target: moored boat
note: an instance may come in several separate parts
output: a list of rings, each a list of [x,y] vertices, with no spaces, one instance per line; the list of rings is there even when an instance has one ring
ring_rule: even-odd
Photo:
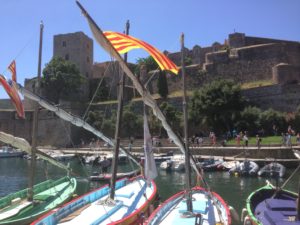
[[[225,170],[228,171],[233,168],[238,166],[240,163],[239,161],[226,161],[224,162],[219,165],[218,164],[218,168],[221,170]]]
[[[204,161],[197,164],[199,167],[205,171],[214,171],[221,170],[223,169],[219,166],[224,162],[222,159],[218,159],[211,158],[204,160]]]
[[[25,153],[24,152],[13,148],[8,146],[4,146],[0,148],[0,158],[7,158],[16,157],[20,157],[24,156]]]
[[[300,159],[300,150],[295,150],[294,148],[293,152],[296,158]]]
[[[111,173],[94,173],[89,177],[91,181],[109,181],[111,179],[112,175]],[[126,178],[130,178],[139,175],[141,171],[139,170],[141,169],[139,169],[132,171],[128,172],[118,173],[116,175],[117,179]]]
[[[175,155],[171,157],[171,159],[165,161],[160,164],[160,168],[167,171],[174,171],[181,172],[185,170],[185,160],[183,155]]]
[[[286,169],[283,165],[277,162],[273,162],[266,165],[258,171],[258,176],[276,177],[280,177],[281,178],[285,175]]]
[[[154,182],[148,183],[142,176],[130,179],[125,178],[117,181],[115,188],[115,196],[114,201],[107,201],[110,191],[110,187],[106,185],[96,190],[90,192],[80,197],[79,197],[59,208],[50,212],[43,217],[33,222],[32,225],[49,225],[62,224],[66,225],[91,224],[138,224],[142,219],[141,215],[146,214],[148,209],[155,199],[156,195],[156,186]]]
[[[14,193],[8,195],[0,199],[0,225],[7,225],[28,224],[40,216],[53,209],[72,198],[74,192],[75,192],[77,183],[75,178],[64,177],[56,181],[50,180],[35,185],[33,189],[34,193],[33,197],[33,201],[27,201],[28,188],[24,190]]]
[[[55,208],[71,198],[76,189],[77,185],[76,179],[68,176],[60,179],[56,181],[50,180],[34,185],[35,171],[35,162],[37,154],[43,159],[59,167],[64,169],[70,173],[70,171],[68,167],[58,162],[46,154],[37,149],[38,112],[40,111],[35,104],[33,117],[32,136],[32,146],[24,139],[13,136],[0,131],[0,140],[5,143],[11,145],[16,148],[18,148],[31,154],[29,181],[29,184],[27,189],[14,193],[8,195],[0,199],[0,225],[21,225],[28,224],[38,217]],[[16,102],[16,98],[20,100],[16,87],[17,86],[16,71],[16,64],[14,60],[13,62],[9,67],[12,73],[12,80],[10,81],[11,85],[7,83],[2,78],[2,83],[7,91],[9,86],[14,93],[13,95],[9,94],[15,106],[19,116],[24,119],[25,115],[21,101]],[[38,88],[41,75],[42,38],[43,36],[43,22],[40,25],[40,38],[38,68],[38,74],[36,86]],[[18,165],[10,165],[14,167]]]
[[[217,193],[211,192],[201,187],[196,187],[192,189],[191,193],[193,209],[191,213],[187,209],[185,190],[174,195],[166,201],[153,212],[145,224],[149,225],[153,225],[188,224],[222,224],[226,225],[231,224],[231,216],[229,208],[225,202]]]
[[[173,161],[170,159],[165,161],[164,161],[160,163],[160,169],[170,172],[172,169],[172,165]]]
[[[207,183],[202,175],[199,171],[197,166],[193,167],[198,176],[202,179],[203,183],[209,188],[206,189],[202,187],[198,186],[191,188],[191,178],[190,163],[195,161],[189,150],[188,142],[186,141],[185,144],[185,156],[184,154],[186,174],[185,179],[186,186],[185,190],[174,195],[167,200],[151,214],[145,224],[149,225],[190,224],[196,225],[205,224],[220,224],[227,225],[231,224],[231,216],[229,207],[219,195],[211,191]],[[186,96],[186,89],[184,63],[184,37],[182,33],[181,40],[181,59],[182,65],[181,69],[183,84],[183,101],[184,123],[184,139],[188,140],[188,126]]]
[[[250,194],[246,201],[246,209],[243,209],[242,218],[243,224],[256,225],[300,225],[299,215],[297,213],[297,201],[299,201],[299,197],[297,194],[287,190],[276,188],[269,183],[263,187],[256,190]]]
[[[237,165],[231,169],[229,171],[230,174],[237,174],[245,176],[252,176],[256,175],[259,169],[259,166],[253,161],[246,160]]]

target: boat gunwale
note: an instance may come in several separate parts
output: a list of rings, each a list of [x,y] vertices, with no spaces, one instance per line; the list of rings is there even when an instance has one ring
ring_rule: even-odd
[[[0,225],[10,224],[15,223],[21,223],[23,221],[31,221],[33,217],[34,218],[33,223],[38,217],[42,215],[43,215],[46,211],[48,215],[48,210],[43,210],[35,214],[31,215],[19,219],[8,221],[10,220],[4,221],[6,220],[0,221]],[[77,185],[77,180],[75,178],[71,178],[67,176],[66,176],[64,177],[63,177],[58,180],[54,180],[50,179],[49,181],[52,181],[54,183],[58,183],[58,181],[62,181],[66,179],[67,178],[69,178],[69,183],[73,183],[74,184],[71,192],[74,193],[76,189]],[[67,201],[72,197],[70,196],[64,200],[63,203]],[[52,211],[58,206],[56,206],[49,211]],[[25,190],[29,189],[27,188],[28,189],[23,189]],[[54,187],[53,185],[52,189]],[[63,181],[66,182],[68,181]]]
[[[35,225],[42,221],[44,219],[49,216],[53,216],[54,213],[68,205],[69,205],[95,192],[105,188],[109,186],[109,184],[106,184],[96,189],[90,191],[66,203],[60,207],[57,208],[50,211],[46,214],[34,221],[29,225]],[[142,211],[146,204],[147,204],[152,201],[155,196],[156,196],[157,190],[157,189],[156,185],[154,181],[151,181],[152,184],[154,189],[152,194],[146,202],[135,212],[126,217],[119,220],[113,222],[108,225],[112,225],[117,224],[126,220],[134,216],[141,211]],[[140,178],[144,178],[142,175],[135,177],[128,179],[130,178],[123,178],[116,181],[119,182],[123,180],[133,181],[136,179]]]
[[[174,200],[185,193],[184,189],[183,191],[177,193],[173,195],[165,201],[155,209],[147,220],[146,224],[150,224],[148,223],[151,222],[160,210],[170,202]],[[215,198],[216,197],[219,200],[224,207],[225,208],[228,219],[228,224],[231,224],[232,221],[231,216],[230,210],[228,205],[225,201],[220,195],[215,192],[211,192]],[[196,186],[191,189],[194,191],[204,191],[208,192],[208,190],[206,188],[198,186]]]
[[[130,219],[131,218],[132,218],[142,211],[147,205],[153,201],[155,196],[156,196],[157,191],[157,187],[153,179],[151,182],[151,183],[153,187],[153,191],[152,195],[148,198],[140,208],[133,213],[132,213],[126,217],[122,218],[121,220],[115,221],[111,223],[107,224],[110,225],[115,225],[120,223],[124,223],[123,222]],[[128,179],[130,180],[134,180],[132,179],[138,178],[140,177],[146,179],[142,176],[138,176],[138,177]]]
[[[252,197],[256,195],[259,191],[264,190],[272,190],[276,191],[275,187],[270,183],[267,183],[266,185],[254,191],[250,194],[246,200],[246,209],[250,218],[258,225],[263,225],[255,216],[251,208],[251,203]],[[283,191],[293,195],[296,195],[297,197],[297,194],[291,191],[289,191],[285,189],[281,189],[281,191]],[[264,198],[263,202],[265,200]]]

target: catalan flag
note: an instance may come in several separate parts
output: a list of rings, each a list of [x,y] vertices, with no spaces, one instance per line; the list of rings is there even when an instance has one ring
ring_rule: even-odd
[[[167,56],[162,53],[157,49],[149,44],[143,41],[138,39],[131,36],[116,32],[109,31],[105,32],[104,33],[104,34],[108,40],[112,43],[113,47],[121,54],[125,53],[133,49],[140,48],[141,48],[148,52],[154,59],[162,70],[168,70],[176,74],[178,74],[179,69],[178,68]]]
[[[17,113],[20,118],[25,118],[25,115],[23,105],[19,95],[15,87],[13,87],[13,83],[11,83],[15,81],[8,82],[4,76],[2,75],[0,75],[0,83],[4,88],[7,93],[10,97],[10,98],[16,109]]]
[[[16,82],[16,63],[14,59],[9,66],[8,68],[10,71],[12,75],[12,81]]]

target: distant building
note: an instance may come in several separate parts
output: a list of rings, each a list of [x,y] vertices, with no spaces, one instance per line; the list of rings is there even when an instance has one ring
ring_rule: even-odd
[[[273,81],[266,87],[260,87],[244,90],[243,94],[260,107],[264,109],[271,108],[282,111],[293,112],[300,103],[300,42],[248,36],[245,34],[236,32],[228,35],[224,43],[215,42],[210,46],[203,47],[196,45],[191,49],[185,48],[186,61],[190,63],[186,68],[188,90],[197,89],[207,83],[219,78],[231,79],[238,83],[242,83],[263,80]],[[77,115],[82,115],[86,108],[86,103],[90,101],[93,90],[90,90],[89,84],[98,84],[103,78],[109,88],[109,95],[116,99],[121,71],[117,62],[108,62],[94,63],[93,54],[93,40],[81,32],[55,35],[53,39],[53,56],[59,56],[76,64],[81,74],[86,78],[87,82],[82,86],[78,95],[72,97],[72,102],[60,102],[66,110]],[[52,113],[45,110],[40,114],[39,138],[40,144],[45,145],[49,144],[65,146],[73,142],[79,141],[82,134],[82,129],[78,129],[68,123],[64,123]],[[0,130],[31,140],[32,103],[25,98],[26,120],[18,120],[13,108],[6,100],[0,100]],[[139,79],[144,83],[151,77],[148,88],[152,93],[156,93],[158,73],[152,77],[153,71],[147,74],[145,67]],[[168,74],[168,88],[170,93],[181,89],[181,76]],[[132,88],[132,83],[127,79],[124,95],[127,100],[134,96],[138,96]],[[165,51],[166,55],[179,66],[181,62],[181,52],[170,53]],[[35,78],[25,80],[26,89],[32,90]],[[104,111],[105,106],[97,105],[95,109]],[[176,100],[172,99],[169,103],[176,105]],[[181,98],[177,105],[181,108]],[[60,134],[67,132],[65,136]]]

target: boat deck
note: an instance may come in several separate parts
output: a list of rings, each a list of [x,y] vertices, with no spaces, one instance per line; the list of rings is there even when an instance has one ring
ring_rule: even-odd
[[[204,225],[217,224],[218,222],[225,221],[224,224],[227,224],[227,219],[224,208],[221,213],[221,219],[216,206],[214,205],[212,201],[205,193],[198,192],[192,194],[193,202],[193,213],[196,215],[202,215],[198,218],[194,217],[196,216],[188,217],[184,216],[184,214],[187,210],[186,209],[186,203],[184,199],[179,200],[164,216],[158,223],[154,223],[152,224],[169,225],[169,224],[176,225],[182,225],[195,224],[196,219],[201,220],[200,224]]]
[[[135,181],[117,190],[116,189],[115,197],[116,205],[110,205],[102,203],[107,199],[107,195],[92,203],[77,213],[76,217],[71,217],[69,221],[66,221],[66,219],[62,220],[58,224],[64,225],[93,224],[108,224],[114,221],[119,220],[127,216],[132,213],[144,204],[149,198],[153,192],[152,188],[149,188],[144,180],[139,179]]]
[[[288,197],[290,196],[285,196],[288,198],[284,199],[270,198],[263,201],[258,204],[255,210],[255,215],[260,222],[265,225],[286,225],[284,224],[293,225],[300,225],[300,220],[297,220],[296,201],[295,199],[291,198]]]

